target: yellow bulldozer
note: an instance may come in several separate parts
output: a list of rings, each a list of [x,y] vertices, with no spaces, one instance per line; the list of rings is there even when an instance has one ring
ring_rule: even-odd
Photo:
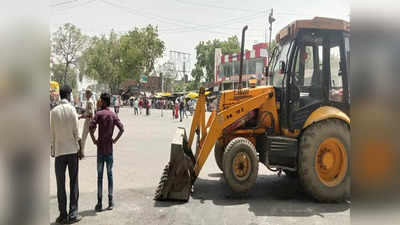
[[[277,46],[273,48],[265,74],[269,85],[250,88],[242,88],[242,77],[244,42],[247,26],[243,29],[242,38],[239,84],[237,89],[219,92],[217,109],[211,113],[207,122],[205,106],[206,100],[205,89],[200,87],[199,96],[188,138],[184,128],[178,128],[171,146],[170,161],[165,169],[155,195],[155,200],[188,200],[194,183],[213,148],[216,162],[223,173],[225,181],[233,192],[248,192],[255,185],[260,162],[272,171],[283,172],[287,175],[297,177],[307,194],[322,202],[334,202],[346,200],[350,195],[350,152],[351,144],[350,137],[349,46],[349,22],[337,19],[317,17],[310,20],[298,20],[283,28],[276,36]],[[194,144],[194,155],[191,149]]]

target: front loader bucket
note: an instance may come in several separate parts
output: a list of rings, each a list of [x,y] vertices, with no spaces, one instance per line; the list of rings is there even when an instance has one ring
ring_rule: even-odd
[[[159,201],[166,200],[175,200],[188,201],[191,191],[194,179],[194,171],[195,159],[191,150],[188,144],[187,139],[186,132],[184,128],[178,128],[171,144],[170,161],[166,166],[164,170],[158,187],[157,188],[154,199]]]

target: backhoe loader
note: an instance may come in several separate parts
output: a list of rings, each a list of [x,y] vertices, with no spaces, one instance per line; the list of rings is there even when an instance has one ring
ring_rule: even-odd
[[[205,89],[200,87],[199,96],[188,137],[184,128],[178,128],[171,146],[170,162],[166,167],[155,195],[155,200],[188,200],[194,183],[213,148],[216,162],[223,173],[225,182],[233,192],[248,192],[255,184],[260,162],[270,170],[284,173],[298,178],[304,189],[309,195],[322,202],[334,202],[346,200],[350,195],[350,120],[349,67],[349,22],[337,19],[317,17],[310,20],[298,20],[284,27],[276,36],[277,45],[271,52],[265,74],[268,85],[242,89],[242,77],[244,42],[247,26],[243,28],[240,64],[239,84],[237,89],[219,92],[217,109],[212,112],[207,122],[205,106],[206,100]],[[195,149],[193,154],[192,149],[193,144]]]

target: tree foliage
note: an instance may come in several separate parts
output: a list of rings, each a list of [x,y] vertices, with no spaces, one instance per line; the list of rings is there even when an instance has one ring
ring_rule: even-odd
[[[93,37],[91,46],[84,52],[80,65],[85,74],[103,84],[109,84],[113,93],[118,93],[120,84],[125,80],[130,79],[138,80],[141,74],[149,75],[154,69],[154,63],[157,58],[161,57],[165,49],[164,42],[159,39],[157,29],[150,25],[144,28],[135,28],[126,34],[119,36],[112,31],[108,36],[104,35],[100,37]]]
[[[112,92],[118,91],[118,87],[122,80],[121,65],[122,64],[121,59],[120,43],[117,34],[114,32],[112,30],[108,36],[104,35],[100,37],[93,37],[91,45],[84,53],[80,61],[81,72],[103,84],[109,84],[111,88]]]
[[[196,56],[197,62],[195,67],[192,71],[192,76],[194,79],[199,81],[204,78],[207,81],[212,81],[214,78],[215,53],[215,48],[221,48],[223,55],[228,54],[236,53],[240,51],[240,44],[237,36],[233,36],[223,41],[217,39],[206,41],[207,42],[202,41],[195,47],[196,51]],[[204,68],[205,74],[202,72]]]
[[[57,72],[57,76],[61,75],[59,74],[61,65],[63,66],[62,75],[59,80],[61,84],[65,84],[75,78],[70,78],[71,74],[75,74],[74,72],[70,73],[69,71],[71,67],[77,66],[78,59],[85,48],[87,43],[88,37],[81,32],[81,30],[71,23],[67,23],[62,26],[55,32],[52,35],[51,50],[53,57],[55,57]]]
[[[61,63],[54,63],[50,69],[50,70],[53,75],[53,80],[56,81],[61,84],[69,84],[73,89],[76,88],[77,84],[77,72],[76,68],[72,68],[67,71],[66,81],[65,78],[65,73],[64,75],[65,69],[65,65]]]

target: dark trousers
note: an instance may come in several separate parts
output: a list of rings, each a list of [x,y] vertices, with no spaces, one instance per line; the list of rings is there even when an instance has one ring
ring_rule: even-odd
[[[78,177],[78,154],[69,154],[65,155],[59,156],[55,158],[55,169],[57,184],[57,194],[59,210],[61,215],[66,216],[67,214],[66,208],[67,200],[66,192],[65,187],[65,174],[67,166],[68,170],[70,182],[70,197],[69,214],[73,217],[78,214],[78,200],[79,196]]]
[[[180,116],[180,121],[181,123],[184,115],[184,110],[182,109],[179,110]]]
[[[102,198],[103,186],[103,180],[104,164],[106,164],[107,171],[108,185],[108,193],[109,201],[112,201],[113,197],[113,175],[112,171],[113,161],[113,154],[104,155],[102,154],[98,154],[97,157],[97,161],[98,181],[98,199],[101,203]]]
[[[114,106],[114,110],[117,115],[119,112],[119,110],[120,106]]]

